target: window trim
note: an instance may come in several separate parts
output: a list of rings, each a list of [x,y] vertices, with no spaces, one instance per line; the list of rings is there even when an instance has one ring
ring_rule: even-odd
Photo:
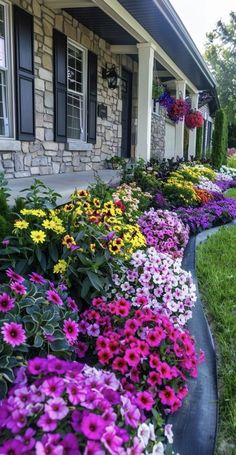
[[[6,53],[6,71],[7,75],[6,80],[7,90],[8,112],[9,136],[0,135],[0,140],[15,140],[15,131],[16,127],[15,122],[15,105],[14,101],[15,97],[14,72],[13,44],[13,25],[12,8],[12,4],[7,0],[0,0],[0,5],[4,6],[5,22],[5,31],[6,39],[5,37]]]
[[[67,107],[68,105],[68,95],[71,94],[76,96],[77,95],[82,95],[84,103],[83,112],[84,135],[83,139],[77,139],[71,138],[68,136],[68,132],[67,133],[67,140],[71,143],[81,141],[85,143],[87,143],[87,88],[88,66],[88,49],[75,41],[67,37],[67,73],[68,71],[68,62],[69,54],[68,49],[69,45],[70,45],[78,49],[83,52],[83,93],[74,91],[70,89],[69,88],[69,78],[67,78]],[[68,131],[68,125],[67,126],[67,131]]]

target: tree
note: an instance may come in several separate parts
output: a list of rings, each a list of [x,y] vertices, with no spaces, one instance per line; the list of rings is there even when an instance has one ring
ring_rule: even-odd
[[[216,79],[218,87],[219,98],[221,106],[225,110],[230,124],[236,124],[236,13],[232,12],[230,14],[230,20],[228,24],[218,21],[215,29],[207,35],[207,39],[205,57],[211,68],[212,72]]]
[[[225,113],[223,109],[219,109],[216,113],[215,119],[214,128],[212,139],[212,153],[211,158],[213,166],[218,169],[224,164],[226,164],[227,159],[228,127],[227,118]]]

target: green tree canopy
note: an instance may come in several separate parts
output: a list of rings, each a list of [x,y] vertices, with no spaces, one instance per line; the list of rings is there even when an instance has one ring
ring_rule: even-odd
[[[230,12],[230,20],[227,24],[222,22],[221,20],[217,22],[216,28],[211,32],[207,34],[207,40],[205,53],[205,57],[210,66],[213,73],[216,79],[218,87],[218,92],[221,105],[225,110],[230,123],[236,123],[236,12]]]

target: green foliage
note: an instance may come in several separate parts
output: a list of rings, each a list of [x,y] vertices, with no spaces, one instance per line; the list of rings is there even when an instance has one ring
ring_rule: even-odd
[[[0,294],[6,293],[9,297],[14,299],[14,307],[8,311],[0,313],[0,328],[5,323],[15,322],[22,325],[26,336],[26,341],[18,346],[13,347],[7,342],[1,340],[0,353],[0,379],[4,378],[4,383],[0,384],[0,396],[4,396],[7,390],[8,384],[14,381],[14,368],[26,364],[27,359],[39,356],[45,357],[50,353],[65,358],[70,359],[73,351],[66,339],[63,330],[63,324],[66,319],[78,320],[77,312],[71,310],[67,302],[67,291],[62,292],[59,288],[55,288],[55,291],[61,300],[61,304],[56,304],[48,300],[46,292],[51,289],[49,283],[37,285],[27,280],[22,283],[26,289],[25,295],[15,294],[7,283],[0,286]]]
[[[0,241],[2,241],[11,231],[11,225],[7,219],[4,216],[0,215]]]
[[[202,149],[203,131],[203,127],[199,128],[197,128],[196,137],[196,153],[195,158],[196,156],[196,160],[200,161],[202,158]]]
[[[219,398],[219,419],[217,455],[235,455],[236,439],[236,404],[235,381],[235,364],[236,360],[235,351],[236,327],[235,299],[236,289],[236,260],[235,256],[236,244],[236,227],[221,228],[220,231],[198,247],[197,256],[197,266],[200,289],[205,305],[207,311],[212,324],[213,332],[217,347],[218,358]]]
[[[232,156],[227,158],[227,165],[228,167],[236,169],[236,155],[234,155]]]
[[[225,195],[226,196],[233,199],[236,199],[236,188],[231,188],[224,193]]]
[[[57,203],[58,198],[62,196],[57,193],[51,188],[46,185],[41,181],[37,179],[35,179],[33,184],[29,187],[20,191],[27,194],[23,197],[24,201],[25,207],[29,208],[40,209],[51,209],[55,208],[58,204]]]
[[[223,109],[219,109],[216,113],[215,119],[214,128],[212,139],[212,153],[211,158],[213,166],[218,169],[227,162],[227,141],[228,135],[227,124],[227,120],[226,115]]]
[[[226,110],[229,123],[236,124],[236,86],[235,82],[236,66],[236,12],[230,12],[230,20],[227,24],[222,22],[221,20],[217,22],[215,29],[207,35],[208,39],[206,46],[205,56],[217,81],[219,97],[221,106]]]
[[[143,159],[139,159],[133,166],[129,173],[123,173],[122,182],[128,182],[132,181],[136,183],[143,191],[153,192],[160,188],[161,183],[158,179],[158,175],[159,165],[155,163],[151,164],[146,163]]]

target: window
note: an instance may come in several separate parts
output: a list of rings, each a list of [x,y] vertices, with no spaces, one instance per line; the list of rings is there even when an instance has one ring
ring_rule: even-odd
[[[1,0],[0,2],[0,137],[13,137],[13,127],[12,104],[12,76],[11,71],[12,67],[11,63],[10,40],[10,36],[9,29],[10,31],[9,16],[9,5]]]
[[[67,111],[67,136],[69,139],[86,141],[86,87],[87,73],[86,69],[87,63],[87,57],[86,50],[68,41],[68,45],[67,49],[68,53],[68,80]]]

